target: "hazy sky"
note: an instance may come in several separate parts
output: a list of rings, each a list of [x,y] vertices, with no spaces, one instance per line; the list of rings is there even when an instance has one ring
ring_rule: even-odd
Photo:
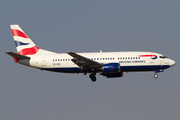
[[[0,9],[0,40],[1,38],[0,50],[0,120],[180,120],[180,88],[179,65],[180,59],[179,55],[180,47],[180,0],[152,0],[148,1],[140,0],[74,0],[55,0],[51,1],[47,0],[32,0],[28,1],[20,0],[1,0]],[[124,77],[108,79],[97,74],[97,82],[93,83],[89,78],[88,73],[86,76],[82,75],[47,72],[17,64],[14,61],[11,57],[4,53],[6,51],[16,52],[15,46],[10,28],[10,24],[19,24],[20,26],[35,43],[38,47],[52,51],[61,53],[69,51],[80,52],[99,52],[100,49],[105,52],[114,51],[150,51],[163,54],[176,61],[175,66],[160,73],[158,79],[154,79],[154,72],[124,73]]]

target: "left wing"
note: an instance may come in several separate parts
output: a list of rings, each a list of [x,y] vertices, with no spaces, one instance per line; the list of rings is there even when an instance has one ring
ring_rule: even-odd
[[[68,52],[66,53],[73,57],[72,61],[77,65],[82,68],[91,69],[98,69],[102,67],[102,63],[101,65],[100,63],[89,59],[85,57],[80,55],[73,52]]]

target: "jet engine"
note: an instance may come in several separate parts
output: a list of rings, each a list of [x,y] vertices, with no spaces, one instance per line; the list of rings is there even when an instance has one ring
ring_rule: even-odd
[[[119,77],[123,77],[123,72],[118,72],[116,73],[101,73],[100,75],[106,76],[108,78],[114,78]]]
[[[103,69],[103,73],[115,73],[120,72],[120,64],[118,63],[109,63],[107,64],[103,64],[102,71]]]

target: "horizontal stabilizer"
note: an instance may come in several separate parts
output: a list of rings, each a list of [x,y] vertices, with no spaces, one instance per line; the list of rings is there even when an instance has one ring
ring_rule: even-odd
[[[22,55],[15,53],[7,51],[6,52],[6,53],[14,58],[23,59],[30,59],[30,57]]]

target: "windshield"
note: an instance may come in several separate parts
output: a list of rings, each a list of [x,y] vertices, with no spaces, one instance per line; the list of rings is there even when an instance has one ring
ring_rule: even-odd
[[[159,56],[159,58],[160,58],[164,59],[169,57],[165,56]]]

